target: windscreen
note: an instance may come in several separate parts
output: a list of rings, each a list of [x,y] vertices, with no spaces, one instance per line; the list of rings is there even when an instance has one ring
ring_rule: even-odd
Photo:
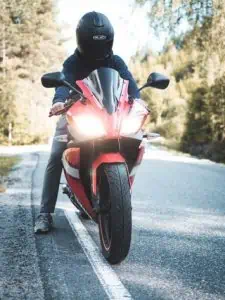
[[[123,83],[123,79],[122,79],[117,71],[113,69],[103,67],[105,68],[100,68],[92,72],[88,77],[84,79],[85,84],[86,84],[97,99],[107,111],[110,115],[111,114],[116,111],[118,104],[122,91]]]

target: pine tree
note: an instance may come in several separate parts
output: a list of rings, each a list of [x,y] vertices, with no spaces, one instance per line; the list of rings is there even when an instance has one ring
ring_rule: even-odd
[[[55,23],[55,9],[52,0],[36,0],[32,1],[26,0],[3,0],[1,7],[4,7],[0,12],[0,18],[2,26],[0,33],[1,52],[0,57],[1,61],[0,76],[4,83],[1,87],[0,96],[0,102],[2,109],[0,115],[0,120],[2,129],[0,134],[2,139],[7,136],[9,123],[12,122],[13,128],[13,143],[27,143],[47,136],[49,132],[47,115],[51,100],[51,93],[47,92],[41,87],[40,80],[41,75],[45,72],[59,69],[63,56],[63,48],[60,44],[59,31]]]
[[[213,13],[208,15],[201,19],[201,22],[192,23],[193,27],[181,38],[171,39],[160,54],[154,56],[150,53],[144,61],[132,65],[136,78],[141,78],[141,74],[140,70],[157,71],[164,73],[172,79],[167,93],[161,93],[146,91],[143,96],[150,103],[153,113],[153,122],[155,123],[150,125],[156,130],[160,130],[161,134],[170,140],[174,140],[180,149],[196,154],[205,156],[213,159],[217,161],[225,161],[225,61],[225,37],[224,33],[225,23],[225,3],[215,0],[214,5],[212,9]],[[196,16],[196,11],[189,11],[194,20]],[[188,6],[193,4],[197,1],[188,1]],[[177,6],[181,5],[181,2],[177,1]],[[206,1],[200,1],[206,5]]]

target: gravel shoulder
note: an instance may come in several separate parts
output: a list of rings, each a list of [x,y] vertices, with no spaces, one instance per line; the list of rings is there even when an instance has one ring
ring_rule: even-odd
[[[40,300],[44,299],[44,295],[42,283],[40,275],[37,252],[33,232],[33,221],[31,207],[31,198],[32,178],[36,165],[37,159],[34,154],[21,155],[22,162],[14,167],[8,178],[8,186],[6,192],[0,194],[0,267],[0,300],[19,299],[33,299]]]

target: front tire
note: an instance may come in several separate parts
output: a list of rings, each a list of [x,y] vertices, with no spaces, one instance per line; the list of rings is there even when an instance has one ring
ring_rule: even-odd
[[[99,231],[103,255],[109,263],[116,264],[125,259],[129,251],[131,240],[132,223],[131,202],[131,198],[130,187],[127,169],[125,164],[104,164],[100,167],[99,182],[100,212],[99,215]]]

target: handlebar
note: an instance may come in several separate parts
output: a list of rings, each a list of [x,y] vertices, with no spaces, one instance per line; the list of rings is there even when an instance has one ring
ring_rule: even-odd
[[[79,94],[77,94],[73,95],[73,92],[70,96],[70,98],[66,100],[65,105],[64,103],[64,108],[58,111],[58,112],[54,114],[53,115],[50,111],[49,116],[50,117],[63,114],[64,113],[75,103],[80,100],[81,101],[84,99],[82,98],[81,98]],[[79,96],[79,98],[76,97]]]
[[[58,111],[57,113],[53,114],[51,112],[49,113],[49,117],[60,115],[64,113],[68,110],[68,108],[64,108],[64,109]]]
[[[56,114],[49,113],[49,117],[50,117],[63,114],[64,113],[75,103],[78,101],[81,101],[84,105],[85,103],[85,98],[81,97],[77,98],[77,96],[81,96],[78,94],[74,94],[76,95],[71,94],[69,99],[67,100],[66,101],[63,109],[58,111]],[[146,103],[143,100],[139,99],[140,103],[142,103],[148,111],[150,114],[151,110],[148,107]],[[131,106],[135,100],[131,97],[129,97],[129,100],[128,102]],[[72,99],[71,97],[72,95]]]

